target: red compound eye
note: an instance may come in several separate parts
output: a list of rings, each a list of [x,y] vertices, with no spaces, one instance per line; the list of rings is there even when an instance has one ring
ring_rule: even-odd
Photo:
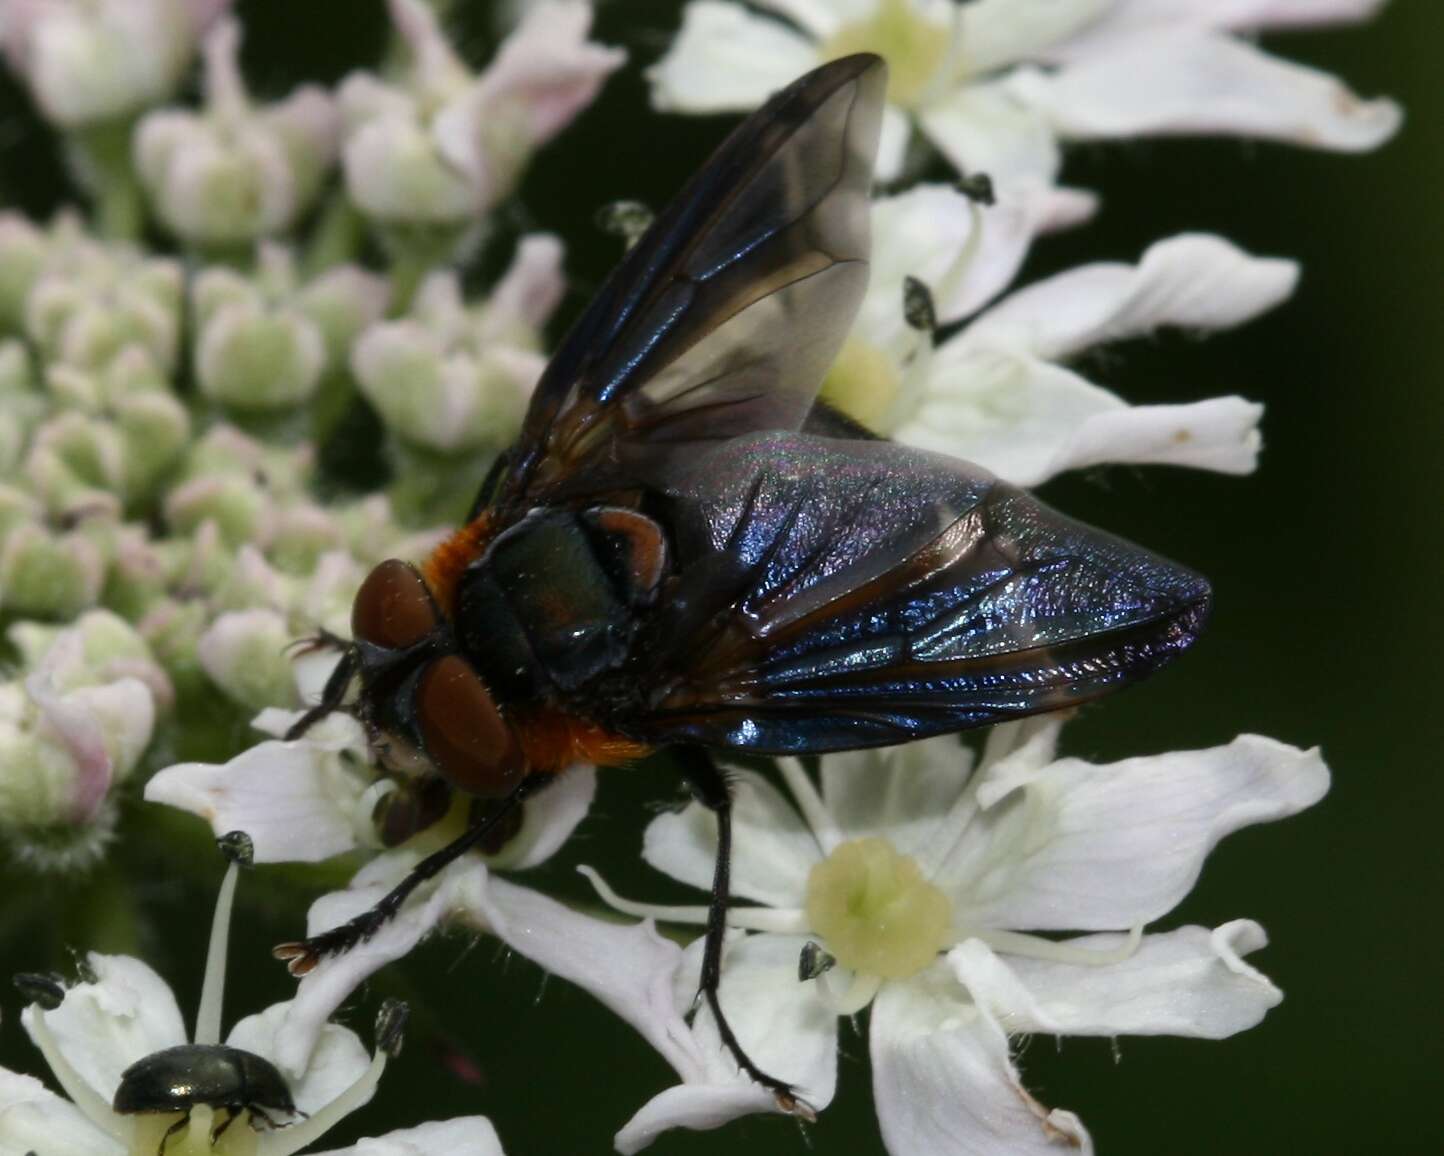
[[[415,702],[417,724],[427,753],[441,774],[459,789],[487,799],[508,795],[526,775],[526,765],[520,746],[487,687],[462,657],[449,654],[429,664],[420,679]]]
[[[424,581],[416,569],[407,563],[395,559],[382,562],[372,570],[357,593],[352,612],[352,631],[354,639],[385,649],[398,650],[412,646],[432,632],[440,622],[439,612]]]

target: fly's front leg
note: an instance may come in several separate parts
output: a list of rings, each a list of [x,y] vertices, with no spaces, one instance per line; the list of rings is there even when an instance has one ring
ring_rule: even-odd
[[[797,1096],[791,1085],[768,1074],[759,1068],[742,1048],[722,1009],[719,995],[722,953],[730,894],[731,829],[732,801],[729,784],[708,751],[697,747],[683,747],[676,750],[684,777],[695,798],[715,815],[717,823],[717,853],[705,935],[699,990],[714,1018],[721,1041],[741,1068],[752,1080],[771,1091],[783,1111],[808,1119],[815,1118],[812,1108]]]
[[[419,885],[434,877],[463,854],[482,844],[488,834],[528,797],[551,781],[551,776],[535,774],[526,777],[505,797],[496,801],[489,813],[451,842],[421,861],[389,892],[370,908],[345,923],[307,939],[281,944],[272,950],[273,957],[287,962],[290,973],[300,977],[310,972],[322,959],[343,953],[368,940],[399,911],[403,902]]]

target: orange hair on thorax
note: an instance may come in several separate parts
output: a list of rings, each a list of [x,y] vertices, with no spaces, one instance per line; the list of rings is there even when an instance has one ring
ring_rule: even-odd
[[[477,518],[452,533],[435,548],[423,564],[422,572],[434,598],[448,618],[454,618],[457,585],[461,574],[469,564],[482,556],[496,532],[495,519],[491,511],[485,509]]]

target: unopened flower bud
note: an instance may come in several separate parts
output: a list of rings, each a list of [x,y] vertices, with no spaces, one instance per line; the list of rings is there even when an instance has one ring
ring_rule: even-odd
[[[346,265],[330,270],[308,284],[297,293],[295,303],[300,312],[318,326],[326,342],[331,367],[345,367],[352,346],[358,334],[384,316],[389,298],[389,287],[385,279],[363,271],[358,266]]]
[[[36,431],[24,468],[26,478],[52,514],[64,518],[103,513],[113,517],[120,514],[124,448],[119,432],[108,422],[70,411],[52,419]]]
[[[389,428],[406,441],[445,453],[507,444],[518,430],[530,392],[544,363],[540,356],[502,349],[488,355],[448,350],[436,336],[414,321],[402,321],[374,327],[358,339],[351,363],[361,388]]]
[[[312,575],[320,556],[339,548],[343,545],[344,532],[337,520],[329,511],[311,503],[303,503],[277,511],[268,548],[268,556],[281,569],[297,575]]]
[[[158,482],[174,468],[183,453],[190,434],[190,418],[186,407],[171,395],[162,393],[141,393],[126,398],[116,406],[115,421],[125,448],[123,462],[125,494],[131,500],[147,497],[153,492]]]
[[[198,36],[228,0],[33,0],[10,5],[0,29],[9,62],[30,90],[46,119],[59,127],[74,129],[122,118],[166,99],[179,83],[192,56]]]
[[[206,673],[226,695],[248,709],[258,710],[268,706],[291,706],[295,700],[290,665],[284,650],[294,637],[283,616],[272,609],[252,609],[222,614],[201,637],[198,647],[199,660]]]
[[[199,477],[174,489],[167,498],[165,508],[167,522],[173,532],[180,534],[194,533],[204,522],[211,521],[218,527],[223,539],[233,547],[263,538],[268,529],[272,512],[272,502],[262,486],[250,475],[225,473],[209,477]]]
[[[0,606],[18,615],[47,619],[68,619],[97,602],[105,576],[105,558],[98,546],[83,534],[76,532],[56,534],[36,524],[24,524],[10,531],[0,549]]]
[[[144,349],[163,372],[173,368],[179,341],[179,265],[165,259],[142,259],[127,250],[117,250],[106,259],[92,262],[84,273],[63,269],[47,272],[38,279],[26,300],[25,330],[47,358],[82,368],[103,369],[132,345]]]
[[[52,689],[62,692],[103,685],[125,678],[135,678],[145,685],[159,706],[168,706],[174,698],[170,683],[143,637],[128,622],[107,609],[93,609],[82,614],[68,627],[55,627],[32,622],[15,623],[7,633],[27,667],[47,666]]]
[[[23,321],[26,297],[43,269],[50,246],[43,231],[17,212],[0,212],[0,332],[19,332]]]
[[[625,60],[625,53],[587,42],[592,10],[584,3],[529,5],[518,28],[504,41],[492,65],[478,77],[470,74],[445,39],[434,11],[419,0],[390,0],[391,17],[411,53],[413,65],[404,87],[393,87],[368,74],[355,74],[343,83],[339,95],[346,136],[343,156],[348,190],[356,204],[370,217],[391,225],[462,226],[474,221],[512,190],[532,152],[562,128],[592,99],[605,78]]]
[[[141,122],[133,142],[136,166],[162,222],[180,237],[196,244],[239,244],[286,230],[309,204],[334,159],[336,148],[336,112],[328,94],[310,85],[278,104],[262,108],[252,107],[238,69],[239,25],[227,19],[210,31],[205,44],[207,106],[201,114],[172,109],[149,114]]]
[[[196,372],[203,392],[213,400],[235,409],[258,410],[285,408],[303,403],[315,392],[326,364],[326,345],[318,326],[293,313],[269,312],[238,304],[221,308],[203,328],[196,350]]]

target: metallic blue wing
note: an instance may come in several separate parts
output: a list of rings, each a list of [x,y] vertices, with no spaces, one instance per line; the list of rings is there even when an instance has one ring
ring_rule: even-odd
[[[500,501],[518,506],[663,478],[678,457],[695,456],[695,445],[758,430],[799,428],[851,325],[867,283],[870,186],[887,70],[880,57],[859,54],[825,64],[781,91],[735,130],[628,253],[559,346],[537,387],[500,493]]]
[[[1084,702],[1143,677],[1193,643],[1206,616],[1211,592],[1201,576],[1135,546],[1054,512],[1026,493],[967,463],[886,442],[841,441],[786,432],[737,438],[707,454],[674,490],[672,520],[680,572],[667,612],[654,621],[638,652],[649,657],[643,679],[652,690],[646,724],[651,741],[706,743],[759,752],[815,752],[880,745],[997,722]]]

